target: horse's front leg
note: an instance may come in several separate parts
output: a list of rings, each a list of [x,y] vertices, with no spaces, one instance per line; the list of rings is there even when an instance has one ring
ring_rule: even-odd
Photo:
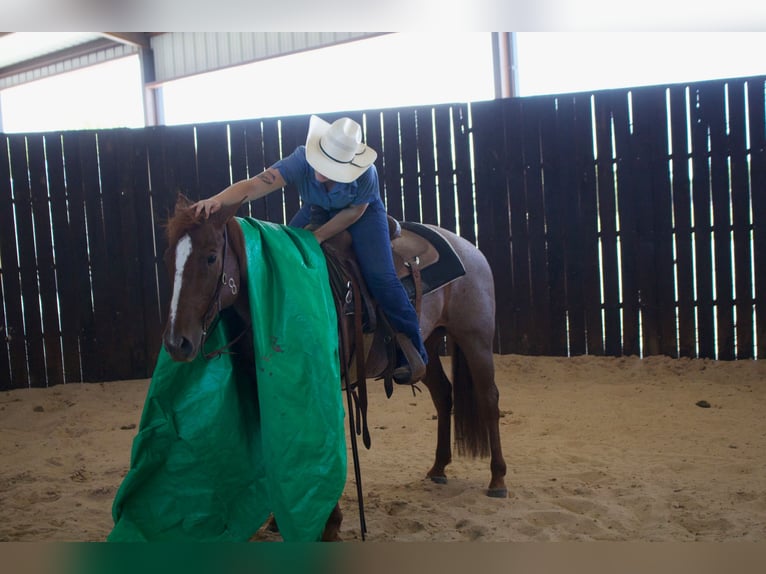
[[[337,542],[342,541],[340,534],[340,529],[343,517],[342,510],[337,502],[327,519],[320,541],[327,542]],[[262,528],[262,530],[277,534],[279,533],[279,527],[274,516],[270,514],[269,518]]]
[[[324,529],[321,540],[324,542],[338,542],[342,541],[340,534],[340,527],[342,522],[343,516],[340,506],[337,503],[329,516]]]
[[[430,359],[426,366],[426,372],[423,381],[429,390],[432,400],[437,412],[437,441],[434,464],[426,476],[436,483],[445,485],[447,481],[445,470],[446,466],[451,463],[451,427],[452,393],[451,384],[442,367],[438,348],[441,342],[441,337],[432,337],[425,343]]]

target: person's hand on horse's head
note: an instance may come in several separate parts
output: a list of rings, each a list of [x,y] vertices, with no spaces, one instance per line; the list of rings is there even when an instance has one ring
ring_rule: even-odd
[[[208,199],[201,200],[191,206],[195,211],[195,215],[198,216],[202,213],[206,219],[212,214],[220,210],[222,206],[220,201],[215,198],[206,198]]]

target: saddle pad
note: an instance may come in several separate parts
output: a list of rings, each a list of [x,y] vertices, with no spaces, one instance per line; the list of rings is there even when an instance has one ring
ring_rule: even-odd
[[[402,229],[412,232],[420,236],[432,244],[439,254],[438,259],[430,265],[421,269],[421,281],[423,294],[431,292],[464,275],[465,269],[459,257],[444,236],[431,226],[425,224],[413,222],[401,222]],[[415,288],[413,279],[411,275],[406,275],[401,281],[411,301],[415,300]]]

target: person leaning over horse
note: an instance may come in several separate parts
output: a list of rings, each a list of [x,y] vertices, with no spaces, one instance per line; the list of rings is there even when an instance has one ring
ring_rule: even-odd
[[[299,146],[294,152],[255,177],[234,183],[213,197],[199,201],[194,205],[197,215],[204,213],[205,218],[221,208],[260,198],[291,183],[298,188],[302,205],[288,225],[299,227],[315,224],[313,233],[319,244],[345,230],[349,231],[363,277],[370,291],[395,329],[410,338],[423,363],[408,365],[401,352],[393,376],[398,383],[412,383],[422,377],[427,359],[415,310],[395,272],[391,250],[387,215],[380,196],[378,176],[374,163],[378,153],[363,143],[359,124],[349,118],[341,118],[331,124],[312,115],[305,146]]]

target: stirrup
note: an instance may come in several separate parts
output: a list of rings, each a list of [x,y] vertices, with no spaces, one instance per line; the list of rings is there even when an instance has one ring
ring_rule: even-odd
[[[408,337],[402,333],[397,333],[396,338],[397,344],[402,351],[408,364],[394,369],[393,376],[396,383],[401,384],[413,384],[421,379],[425,374],[426,366],[422,358]]]

